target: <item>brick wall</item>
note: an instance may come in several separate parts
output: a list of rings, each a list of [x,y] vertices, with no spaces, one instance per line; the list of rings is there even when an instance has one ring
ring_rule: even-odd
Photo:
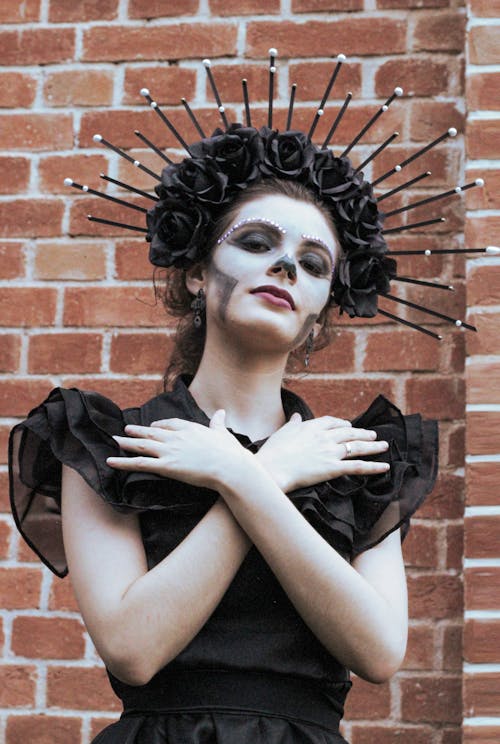
[[[373,173],[380,174],[450,126],[464,129],[463,81],[465,10],[460,0],[181,0],[110,0],[65,2],[61,0],[0,1],[2,68],[0,84],[0,449],[5,464],[7,430],[55,385],[93,387],[124,405],[137,404],[158,390],[171,327],[154,303],[144,242],[133,235],[88,223],[86,212],[113,215],[103,202],[64,188],[65,175],[100,189],[99,171],[150,188],[151,180],[91,141],[95,131],[130,151],[155,170],[162,166],[155,155],[141,149],[132,129],[138,128],[165,148],[175,144],[137,93],[146,84],[178,123],[186,119],[178,100],[183,95],[193,102],[207,129],[220,123],[207,89],[200,59],[209,55],[224,75],[220,87],[230,110],[240,112],[239,82],[243,58],[251,92],[264,124],[267,87],[265,57],[271,44],[279,48],[278,89],[284,111],[289,83],[298,82],[295,123],[308,126],[311,107],[319,101],[331,69],[330,55],[348,54],[332,103],[317,129],[320,140],[348,89],[356,98],[335,143],[344,145],[399,83],[407,91],[403,102],[396,102],[356,151],[357,163],[396,128],[400,142],[376,161]],[[353,416],[381,391],[407,411],[418,410],[441,419],[441,472],[437,489],[416,518],[406,544],[411,617],[409,650],[403,670],[389,683],[376,687],[356,679],[347,710],[345,733],[352,744],[459,744],[462,713],[462,536],[464,428],[464,335],[450,329],[441,343],[378,318],[369,322],[340,321],[331,347],[313,356],[309,375],[296,368],[292,385],[321,413]],[[53,579],[19,540],[8,515],[6,466],[0,463],[0,644],[0,742],[87,743],[119,710],[81,623],[68,581]],[[437,297],[434,306],[460,315],[464,309],[464,265],[459,259],[435,257],[400,261],[405,272],[453,282],[458,291]],[[429,160],[433,174],[416,196],[463,179],[463,137],[436,148]],[[483,333],[470,349],[481,368],[499,348],[492,324],[499,311],[497,293],[471,300]],[[398,245],[409,248],[461,244],[462,206],[459,199],[445,209],[449,222],[436,233],[402,234]],[[470,461],[470,504],[491,505],[492,466]],[[470,618],[467,631],[472,663],[482,651],[486,630],[494,639],[495,622]],[[469,558],[483,557],[484,541],[471,537],[487,517],[490,535],[498,523],[486,513],[469,517]],[[468,219],[469,243],[483,240],[499,217],[482,213]],[[475,126],[483,129],[481,141],[492,146],[492,122],[470,120],[470,158],[490,157],[476,152]],[[480,564],[467,567],[472,607],[482,610]],[[480,79],[468,87],[476,109],[492,107]],[[466,716],[486,677],[482,669],[466,686]],[[492,49],[494,28],[489,25],[470,49]],[[473,287],[479,286],[486,261],[475,263]],[[470,397],[471,404],[498,404],[498,399]],[[488,12],[491,2],[475,2],[475,13]],[[477,391],[482,385],[472,373],[468,389]],[[487,415],[492,432],[498,412],[493,408]],[[470,209],[485,209],[476,196],[471,196]],[[476,451],[489,453],[490,436]],[[428,166],[405,172],[405,181]],[[495,210],[492,188],[486,206]],[[487,569],[498,586],[497,568]]]
[[[468,297],[469,313],[477,322],[481,334],[469,339],[466,382],[467,420],[466,504],[464,565],[465,597],[463,713],[464,717],[464,742],[494,743],[500,740],[500,558],[500,337],[498,324],[500,304],[500,266],[494,260],[484,258],[470,263],[468,270]],[[483,174],[487,183],[483,193],[470,197],[466,221],[466,241],[471,248],[499,244],[500,210],[499,186],[500,182],[500,12],[500,3],[470,0],[467,51],[467,74],[466,97],[468,113],[467,136],[468,171]]]

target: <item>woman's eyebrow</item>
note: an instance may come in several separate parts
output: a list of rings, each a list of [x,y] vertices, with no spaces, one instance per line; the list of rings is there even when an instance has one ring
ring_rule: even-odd
[[[309,244],[313,244],[326,250],[331,258],[332,262],[334,262],[334,252],[331,246],[330,246],[324,241],[320,237],[312,235],[306,234],[302,234],[301,236],[303,240]]]
[[[241,227],[248,224],[261,224],[282,235],[286,234],[287,230],[273,220],[261,217],[248,217],[240,220],[229,228],[216,242],[217,246],[223,242],[235,231]]]

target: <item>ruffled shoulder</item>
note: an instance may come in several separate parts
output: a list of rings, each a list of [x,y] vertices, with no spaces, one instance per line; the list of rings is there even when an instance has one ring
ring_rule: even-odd
[[[288,495],[308,520],[321,534],[347,558],[352,559],[358,554],[374,546],[396,529],[401,528],[402,539],[407,534],[410,518],[433,488],[437,474],[438,456],[438,429],[436,421],[423,419],[419,414],[403,415],[399,409],[383,396],[378,396],[367,410],[351,422],[355,427],[374,429],[380,438],[389,441],[389,450],[373,459],[389,462],[392,468],[387,473],[368,476],[342,476],[309,488],[299,489]]]
[[[195,500],[192,488],[178,482],[166,485],[165,480],[153,474],[141,473],[128,473],[111,468],[106,463],[107,457],[119,455],[120,450],[112,435],[122,434],[126,423],[148,424],[156,418],[183,416],[180,403],[175,396],[162,395],[149,401],[142,407],[122,410],[109,399],[97,393],[73,389],[55,388],[44,402],[30,412],[26,420],[15,426],[11,432],[9,444],[9,466],[11,507],[16,524],[23,538],[53,572],[62,577],[68,573],[62,537],[61,502],[61,480],[63,463],[77,471],[95,492],[118,511],[125,512],[161,509],[192,509],[204,495],[198,493]]]

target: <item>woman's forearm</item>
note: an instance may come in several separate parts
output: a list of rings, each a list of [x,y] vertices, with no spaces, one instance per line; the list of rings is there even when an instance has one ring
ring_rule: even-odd
[[[267,561],[299,613],[325,647],[341,662],[358,674],[373,681],[381,681],[395,672],[402,660],[406,643],[406,588],[402,564],[396,579],[402,595],[393,603],[346,562],[313,528],[280,490],[261,466],[250,464],[225,476],[219,491],[238,521]]]

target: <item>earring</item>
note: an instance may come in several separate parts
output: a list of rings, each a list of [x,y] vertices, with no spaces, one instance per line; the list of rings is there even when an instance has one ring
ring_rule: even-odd
[[[314,344],[314,333],[312,330],[307,337],[305,348],[306,350],[304,364],[306,368],[309,366],[310,356],[313,350]]]
[[[194,312],[193,323],[196,329],[201,327],[203,321],[202,314],[205,310],[206,306],[205,294],[203,289],[200,288],[195,298],[191,303],[191,308]]]

